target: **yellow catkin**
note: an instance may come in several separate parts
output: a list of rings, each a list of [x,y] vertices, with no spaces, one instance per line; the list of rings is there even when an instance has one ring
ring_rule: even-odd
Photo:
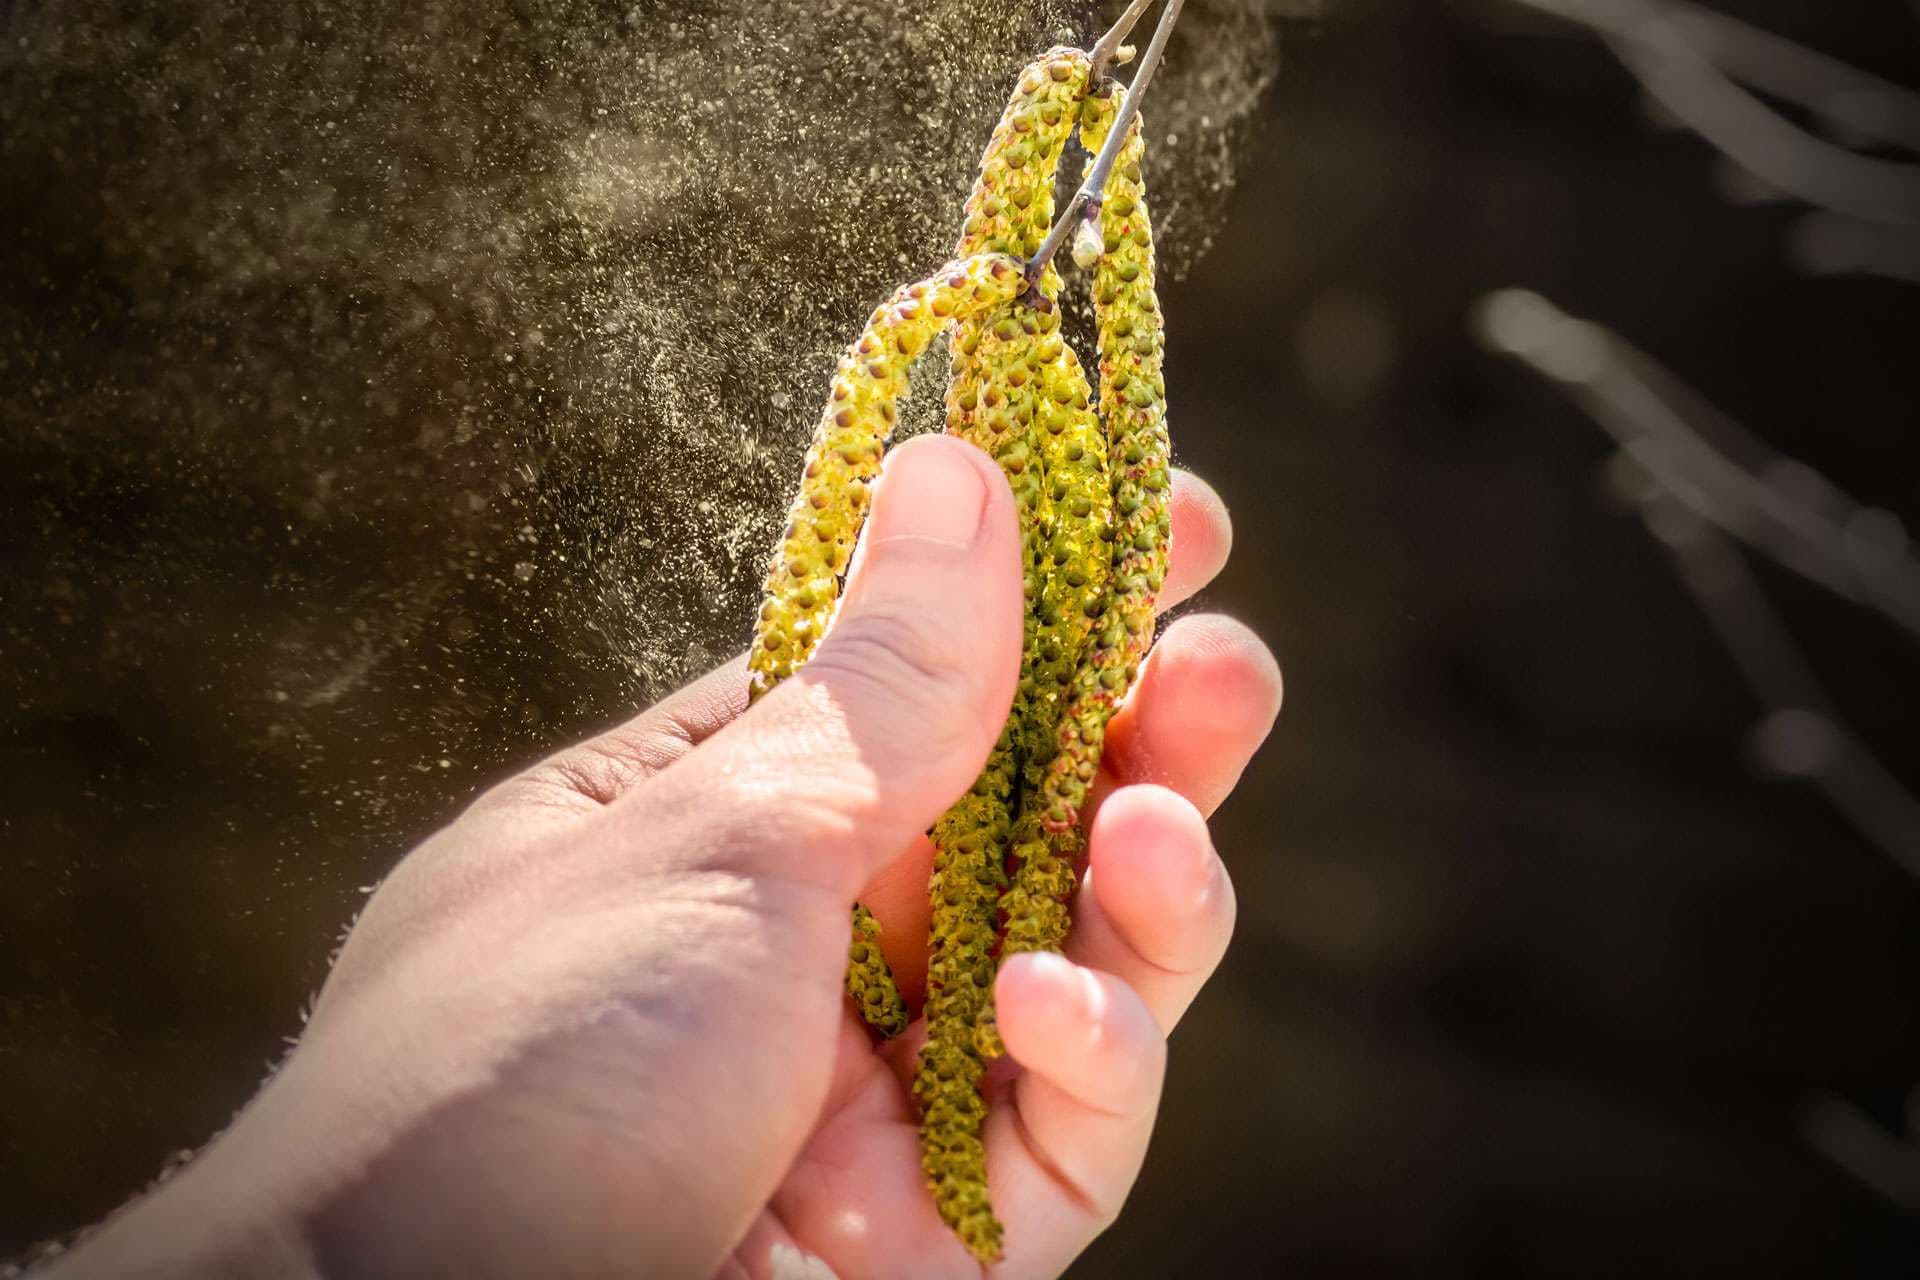
[[[981,1130],[986,1109],[978,1084],[984,1067],[973,1038],[990,993],[1000,897],[1005,887],[1012,793],[1019,774],[1029,662],[1037,647],[1045,493],[1037,436],[1045,402],[1044,375],[1059,324],[1052,303],[1059,277],[1050,268],[1040,283],[1040,296],[955,325],[947,400],[949,430],[995,457],[1010,481],[1023,526],[1027,624],[1022,686],[1007,724],[974,786],[935,824],[927,1003],[928,1035],[913,1085],[921,1108],[922,1165],[943,1218],[976,1256],[989,1262],[999,1255],[1002,1230],[988,1199]],[[1054,176],[1087,85],[1088,55],[1078,50],[1054,49],[1024,69],[982,158],[957,253],[1003,252],[1024,260],[1035,252],[1052,224]]]
[[[805,662],[832,618],[844,574],[867,509],[868,487],[877,475],[900,397],[907,391],[909,366],[950,323],[988,313],[1010,301],[1023,286],[1022,264],[1004,254],[986,253],[956,259],[926,280],[902,288],[872,313],[863,331],[838,364],[825,408],[807,454],[802,481],[791,508],[789,523],[771,563],[749,663],[751,698],[758,698]],[[846,983],[849,994],[867,1023],[889,1036],[906,1025],[906,1010],[876,940],[879,926],[863,908],[855,906]]]
[[[1099,211],[1097,254],[1089,253],[1100,357],[1100,409],[1107,433],[1105,467],[1111,502],[1104,543],[1093,546],[1093,563],[1107,546],[1111,577],[1108,591],[1082,597],[1090,635],[1074,666],[1064,708],[1053,723],[1052,753],[1033,751],[1027,761],[1027,788],[1012,830],[1018,871],[1003,903],[1008,918],[1000,956],[1062,948],[1070,927],[1069,903],[1075,883],[1073,860],[1081,848],[1080,815],[1101,757],[1106,724],[1134,679],[1152,641],[1155,601],[1164,581],[1170,529],[1170,465],[1162,369],[1163,322],[1155,290],[1153,249],[1141,168],[1143,141],[1137,117],[1116,158]],[[1125,97],[1122,87],[1110,83],[1086,97],[1080,117],[1081,143],[1091,155],[1103,146]],[[990,1005],[976,1027],[976,1048],[986,1058],[1003,1052]]]
[[[982,316],[1009,301],[1022,289],[1021,264],[1004,254],[983,253],[952,261],[926,280],[902,288],[874,310],[860,336],[838,362],[828,400],[806,456],[802,482],[791,507],[787,529],[771,561],[750,662],[751,692],[756,698],[805,663],[832,616],[853,546],[865,518],[868,487],[878,474],[884,449],[896,417],[896,403],[906,393],[909,366],[952,321]]]
[[[867,908],[857,903],[852,907],[852,936],[845,979],[848,994],[865,1021],[889,1039],[904,1030],[908,1020],[907,1011],[878,944],[881,927]]]
[[[1033,344],[1038,380],[1032,435],[1040,480],[1029,577],[1028,641],[1015,706],[1023,793],[1037,787],[1056,748],[1055,729],[1092,622],[1103,605],[1111,555],[1111,504],[1103,429],[1089,403],[1091,393],[1077,357],[1062,337],[1056,310],[1038,315]]]
[[[1144,149],[1137,115],[1107,181],[1099,217],[1103,251],[1094,269],[1092,288],[1099,347],[1100,411],[1106,425],[1113,506],[1113,555],[1109,605],[1095,623],[1090,643],[1079,664],[1059,735],[1060,748],[1043,781],[1042,823],[1048,832],[1074,842],[1087,789],[1097,773],[1107,721],[1136,677],[1152,641],[1156,600],[1164,582],[1171,531],[1168,503],[1171,481],[1163,363],[1164,326],[1154,284],[1154,254],[1141,166]],[[1089,152],[1098,152],[1112,126],[1125,92],[1111,83],[1084,100],[1080,139]],[[1065,911],[1058,914],[1059,931],[1034,943],[1056,948],[1064,937]]]
[[[979,174],[966,204],[964,227],[956,249],[956,257],[988,252],[1006,252],[1024,260],[1036,251],[1052,225],[1053,181],[1062,148],[1073,133],[1087,85],[1089,58],[1083,50],[1061,47],[1050,50],[1023,69],[1013,93],[983,153]]]
[[[1061,746],[1062,722],[1091,632],[1107,610],[1114,532],[1106,442],[1102,426],[1090,405],[1090,389],[1079,359],[1056,334],[1045,374],[1041,440],[1047,512],[1036,650],[1024,675],[1032,686],[1027,699],[1020,806],[1011,831],[1015,869],[1010,889],[1000,900],[1005,919],[1000,958],[1026,950],[1057,949],[1066,932],[1068,903],[1074,884],[1075,830],[1048,831],[1043,816],[1055,798],[1050,767]],[[990,1003],[976,1026],[975,1049],[988,1058],[1002,1052]]]

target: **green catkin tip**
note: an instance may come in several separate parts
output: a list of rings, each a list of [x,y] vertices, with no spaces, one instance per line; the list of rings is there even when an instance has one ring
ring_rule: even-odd
[[[908,1022],[908,1012],[878,943],[880,926],[867,908],[856,903],[852,909],[852,936],[845,979],[847,993],[864,1020],[885,1038],[891,1038],[905,1029]]]

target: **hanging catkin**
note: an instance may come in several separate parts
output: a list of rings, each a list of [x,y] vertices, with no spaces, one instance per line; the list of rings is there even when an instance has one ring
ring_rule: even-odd
[[[980,254],[951,262],[928,279],[901,289],[873,312],[863,332],[839,362],[826,405],[806,457],[801,485],[791,507],[788,526],[769,568],[754,644],[749,657],[750,697],[757,698],[804,663],[831,620],[854,545],[866,515],[869,486],[879,472],[885,444],[895,422],[897,401],[907,392],[909,366],[951,322],[984,314],[1009,301],[1023,285],[1020,264],[1003,254]],[[907,1012],[878,944],[879,925],[864,908],[854,906],[846,985],[863,1018],[886,1036],[896,1034],[906,1026]]]

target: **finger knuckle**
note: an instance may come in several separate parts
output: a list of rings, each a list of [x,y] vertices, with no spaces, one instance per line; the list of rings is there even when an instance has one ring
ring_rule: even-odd
[[[926,724],[945,723],[956,708],[970,707],[984,693],[965,653],[965,638],[937,626],[929,620],[894,611],[869,612],[830,633],[811,665],[817,674],[861,688],[887,703],[912,711]]]

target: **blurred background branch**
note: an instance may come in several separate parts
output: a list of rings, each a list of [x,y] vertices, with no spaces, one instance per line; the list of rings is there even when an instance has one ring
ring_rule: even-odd
[[[1870,273],[1908,281],[1920,277],[1920,164],[1859,153],[1876,148],[1920,153],[1920,94],[1725,14],[1696,4],[1649,0],[1513,0],[1532,9],[1581,24],[1603,39],[1640,83],[1657,118],[1699,134],[1736,168],[1730,183],[1751,198],[1791,197],[1816,207],[1794,231],[1793,260],[1811,274]],[[1823,139],[1776,110],[1758,94],[1801,108],[1829,135]]]
[[[1784,456],[1718,411],[1661,367],[1605,328],[1567,316],[1537,294],[1515,290],[1489,296],[1478,313],[1481,332],[1497,350],[1520,357],[1560,384],[1674,498],[1703,519],[1852,603],[1869,606],[1920,638],[1920,569],[1903,522],[1893,511],[1855,501],[1812,467]]]
[[[1567,316],[1546,299],[1523,291],[1506,291],[1485,299],[1476,319],[1490,347],[1520,359],[1561,386],[1620,446],[1612,468],[1616,491],[1635,501],[1650,531],[1675,554],[1680,575],[1767,711],[1754,733],[1756,756],[1773,772],[1814,782],[1868,841],[1920,878],[1920,803],[1841,720],[1786,626],[1758,585],[1731,537],[1856,603],[1873,606],[1920,635],[1920,567],[1910,558],[1904,526],[1892,512],[1855,503],[1808,466],[1782,458],[1729,420],[1700,421],[1697,397],[1637,350],[1600,326]],[[1724,442],[1726,452],[1709,441],[1709,430]],[[1695,400],[1692,418],[1681,405]]]
[[[1852,147],[1877,142],[1920,152],[1920,94],[1716,10],[1680,0],[1514,0],[1534,9],[1582,24],[1608,41],[1645,83],[1677,75],[1704,82],[1735,81],[1761,93],[1808,109]],[[1671,102],[1659,95],[1679,120],[1709,137],[1715,114],[1710,98],[1682,87]],[[1672,66],[1660,69],[1635,53],[1665,58]],[[1735,139],[1744,150],[1749,141]]]
[[[1485,346],[1521,360],[1562,389],[1618,446],[1606,469],[1613,494],[1635,507],[1764,709],[1750,736],[1751,756],[1768,773],[1813,782],[1861,837],[1911,875],[1920,877],[1920,800],[1842,718],[1789,625],[1747,564],[1741,545],[1920,637],[1920,569],[1903,523],[1893,511],[1854,500],[1811,466],[1770,447],[1648,356],[1602,325],[1570,316],[1535,292],[1509,288],[1483,297],[1475,308],[1474,327]],[[1783,195],[1814,206],[1792,229],[1787,256],[1810,275],[1857,273],[1920,281],[1920,165],[1858,153],[1870,149],[1920,152],[1920,94],[1699,4],[1650,0],[1516,0],[1527,7],[1584,24],[1602,39],[1640,83],[1657,120],[1692,130],[1735,166],[1741,180],[1724,186],[1761,200]],[[1806,1144],[1900,1210],[1920,1213],[1920,1090],[1914,1090],[1897,1134],[1844,1096],[1820,1091],[1801,1105],[1796,1126]],[[1829,136],[1820,138],[1762,101],[1762,94],[1806,111]]]

